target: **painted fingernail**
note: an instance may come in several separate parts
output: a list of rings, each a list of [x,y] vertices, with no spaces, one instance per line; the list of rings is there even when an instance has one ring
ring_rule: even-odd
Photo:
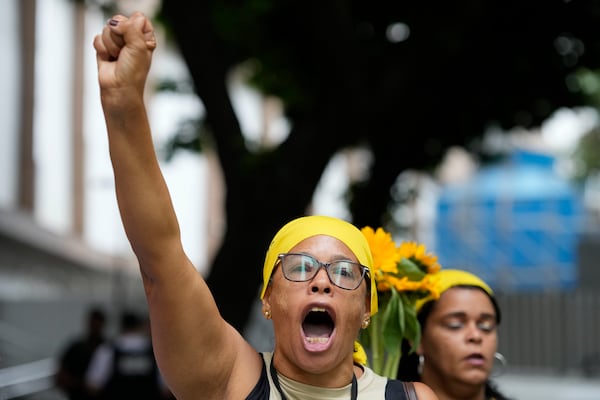
[[[110,19],[108,22],[109,25],[112,26],[117,26],[119,24],[119,20],[115,19]]]

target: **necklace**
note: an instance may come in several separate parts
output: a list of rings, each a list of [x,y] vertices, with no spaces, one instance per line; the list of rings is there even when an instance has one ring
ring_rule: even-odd
[[[273,360],[271,360],[270,367],[270,372],[271,378],[274,384],[282,399],[283,400],[288,400],[281,388],[276,369],[273,364]],[[358,392],[357,384],[357,380],[354,372],[352,377],[351,392],[351,400],[357,400],[357,390]]]

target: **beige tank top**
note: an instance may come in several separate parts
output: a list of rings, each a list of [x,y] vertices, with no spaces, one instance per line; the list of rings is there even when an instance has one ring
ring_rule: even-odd
[[[350,397],[350,384],[340,388],[324,388],[312,386],[295,381],[278,374],[281,388],[283,392],[289,400],[348,400]],[[363,366],[363,373],[361,377],[357,379],[358,387],[358,400],[385,400],[385,389],[387,382],[387,378],[377,375],[370,368]],[[270,391],[270,395],[269,400],[279,400],[280,396],[270,374],[268,376]],[[266,370],[269,371],[272,358],[272,352],[266,352],[262,354],[266,364]]]

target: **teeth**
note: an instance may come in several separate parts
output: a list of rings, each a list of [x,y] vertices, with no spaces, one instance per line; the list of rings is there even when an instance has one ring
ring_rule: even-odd
[[[324,308],[320,307],[314,307],[310,310],[313,312],[325,312],[326,310]]]
[[[312,344],[317,343],[327,343],[328,339],[327,337],[307,337],[306,340],[310,343]]]

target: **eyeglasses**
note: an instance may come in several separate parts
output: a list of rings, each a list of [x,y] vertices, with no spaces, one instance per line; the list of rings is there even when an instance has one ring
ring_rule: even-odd
[[[365,273],[369,271],[369,268],[357,263],[346,260],[340,260],[329,263],[322,263],[310,255],[298,253],[284,253],[278,255],[284,277],[290,281],[297,282],[303,282],[312,280],[321,268],[325,269],[331,283],[343,289],[350,290],[354,290],[359,287],[364,277]]]

